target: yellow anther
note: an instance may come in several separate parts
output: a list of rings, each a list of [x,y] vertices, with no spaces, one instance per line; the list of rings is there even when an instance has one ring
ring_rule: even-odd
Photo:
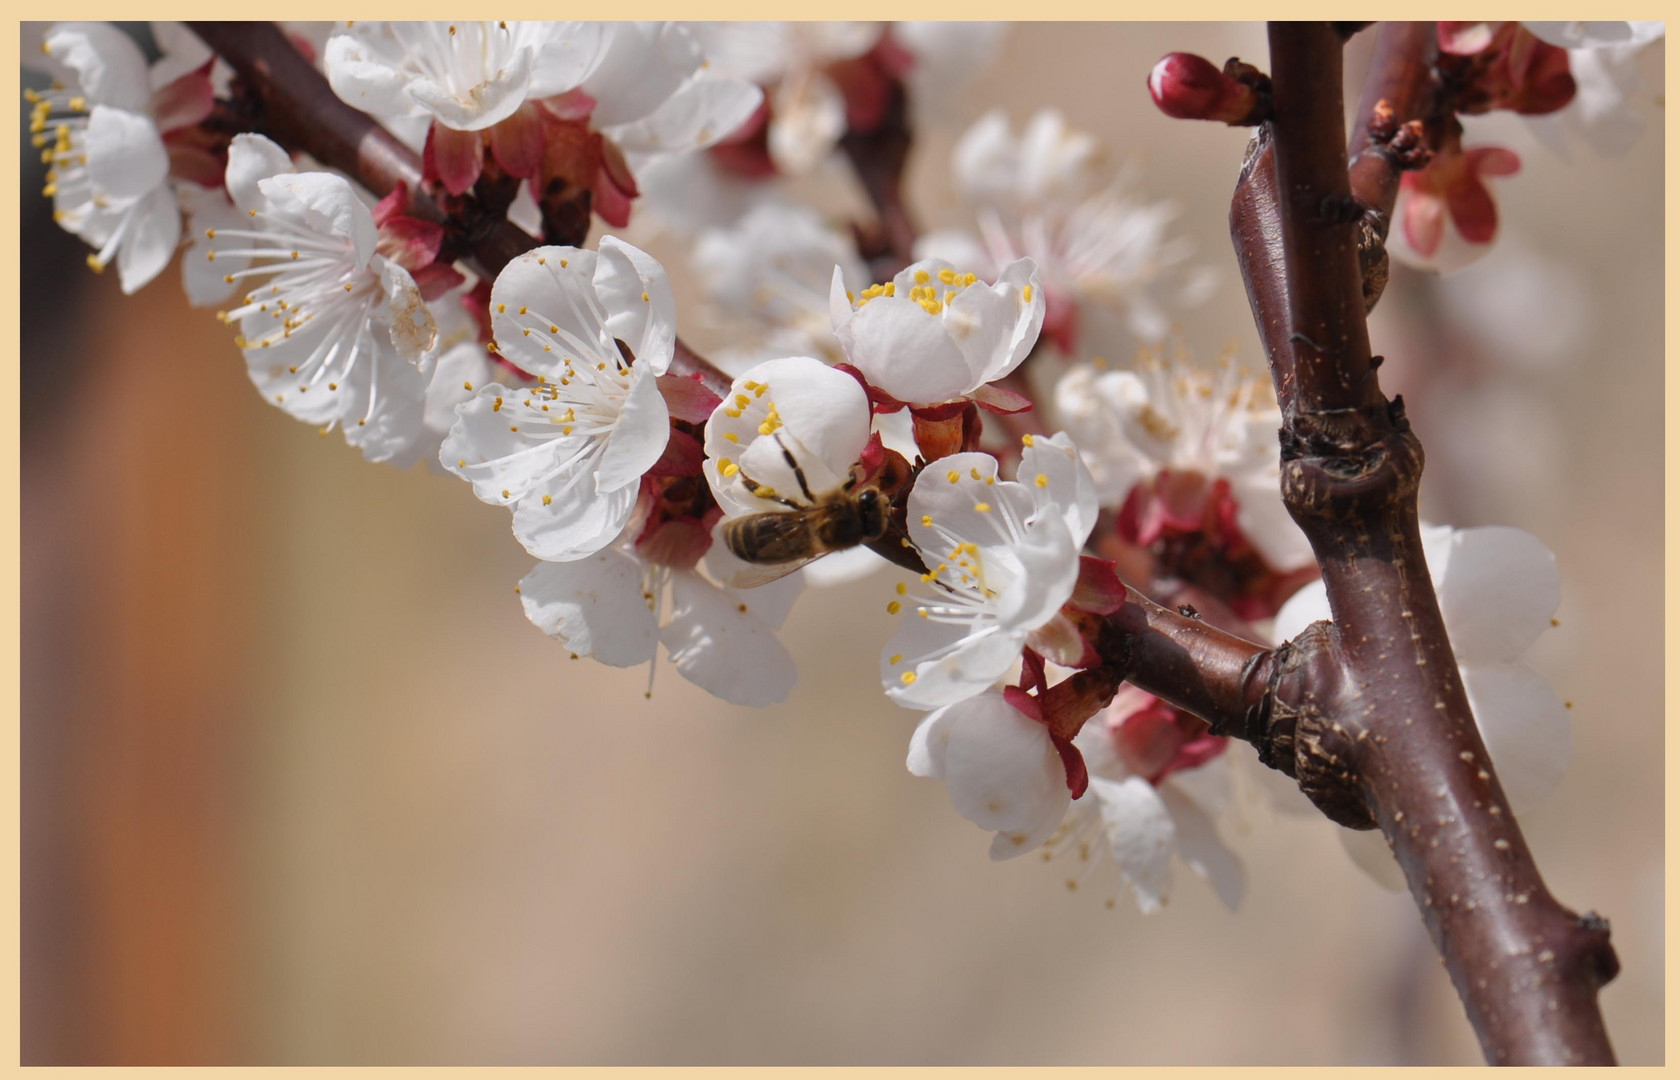
[[[915,672],[911,671],[907,671],[901,674],[901,682],[907,686],[915,682],[917,677]]]
[[[933,523],[932,515],[926,515],[924,514],[921,519],[922,525],[925,527],[931,527]]]
[[[1034,445],[1034,436],[1030,434],[1022,435],[1021,441],[1023,446],[1029,448]]]
[[[744,408],[750,404],[751,400],[746,394],[735,394],[735,403],[738,408]]]
[[[503,489],[501,494],[503,498],[510,498],[510,489]]]
[[[1048,485],[1048,476],[1042,473],[1037,475],[1034,482],[1037,487],[1044,488]]]
[[[898,614],[901,608],[900,601],[894,600],[887,605],[887,612],[890,614]]]
[[[644,302],[649,302],[649,296],[648,292],[644,290],[642,294],[642,298]]]
[[[953,270],[949,268],[945,268],[940,270],[938,275],[939,279],[943,284],[949,285],[957,283],[957,276]]]
[[[526,306],[522,305],[519,310],[518,314],[522,315],[526,314],[528,310]]]
[[[962,283],[965,287],[974,285],[978,280],[977,274],[971,272],[963,274]]]
[[[977,502],[974,506],[975,512],[985,513],[989,513],[991,508],[988,502]]]
[[[542,505],[547,506],[551,504],[553,500],[551,495],[546,494],[542,496]]]
[[[930,276],[926,270],[917,270],[914,276],[914,279],[917,285],[927,285],[930,280]]]
[[[559,262],[562,268],[566,268],[568,265],[568,260],[563,259]]]
[[[458,467],[464,468],[465,464],[466,464],[464,458],[460,458],[462,459],[458,459]]]
[[[472,391],[473,387],[469,380],[463,383],[464,389],[468,391]]]
[[[102,273],[106,265],[99,260],[98,256],[94,254],[89,254],[86,260],[88,267],[96,273]]]
[[[735,464],[726,459],[721,459],[719,468],[721,474],[726,478],[732,477],[739,471],[739,467]]]
[[[895,654],[889,658],[889,664],[895,665],[902,661],[902,654]]]
[[[908,588],[904,582],[899,582],[895,587],[896,592],[899,596],[903,596],[907,594]]]
[[[971,467],[970,474],[972,478],[977,481],[983,479],[977,467]]]
[[[739,440],[737,434],[732,432],[726,432],[723,436],[725,440],[729,441],[729,442],[738,444]]]
[[[549,333],[557,333],[558,329],[557,325],[552,325],[552,323],[549,327]]]
[[[505,313],[506,309],[505,303],[498,303],[497,308],[498,313]]]
[[[1033,295],[1033,287],[1029,284],[1022,289],[1022,297],[1024,302],[1031,303]]]
[[[955,484],[960,480],[960,474],[958,470],[953,469],[948,472],[947,476],[948,482]]]

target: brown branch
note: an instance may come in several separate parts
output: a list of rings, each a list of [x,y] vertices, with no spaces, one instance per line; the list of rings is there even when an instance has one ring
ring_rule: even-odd
[[[1124,605],[1104,618],[1097,645],[1107,665],[1117,669],[1127,682],[1207,721],[1216,734],[1243,735],[1261,706],[1271,678],[1272,651],[1190,615],[1171,611],[1128,586]]]
[[[490,280],[513,258],[544,243],[498,215],[488,215],[471,195],[453,198],[424,181],[421,158],[375,120],[339,99],[322,74],[300,54],[274,22],[190,22],[189,27],[236,70],[248,93],[255,97],[261,129],[290,150],[307,152],[322,164],[351,176],[375,195],[382,196],[404,183],[409,187],[409,214],[445,224],[448,237],[441,259],[463,258]],[[679,339],[670,372],[679,375],[697,375],[708,388],[722,397],[732,383],[729,377]]]
[[[872,273],[878,281],[889,281],[898,271],[914,261],[913,248],[917,231],[903,198],[902,181],[912,141],[908,112],[908,97],[902,81],[893,78],[884,115],[880,123],[866,132],[848,131],[839,143],[878,215],[874,235],[860,235],[860,253],[869,262]]]
[[[1419,541],[1415,496],[1424,458],[1399,402],[1381,394],[1365,327],[1358,248],[1360,206],[1351,198],[1342,115],[1342,39],[1329,23],[1270,24],[1274,118],[1263,126],[1239,179],[1232,207],[1232,234],[1282,409],[1283,498],[1316,552],[1334,615],[1275,652],[1267,691],[1246,733],[1268,763],[1290,774],[1328,815],[1349,827],[1383,829],[1489,1060],[1498,1063],[1613,1063],[1595,994],[1618,968],[1603,920],[1576,916],[1548,893],[1507,803],[1468,706]]]

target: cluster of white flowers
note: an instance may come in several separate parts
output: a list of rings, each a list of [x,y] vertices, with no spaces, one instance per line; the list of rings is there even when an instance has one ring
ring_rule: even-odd
[[[975,212],[977,231],[943,230],[920,238],[917,253],[944,257],[988,274],[1020,257],[1031,257],[1040,268],[1049,303],[1044,334],[1067,356],[1125,356],[1138,344],[1157,343],[1168,335],[1172,310],[1197,304],[1212,291],[1211,273],[1188,265],[1191,248],[1187,240],[1168,237],[1168,228],[1178,211],[1170,202],[1144,202],[1131,193],[1136,179],[1130,170],[1117,169],[1095,136],[1069,128],[1060,113],[1048,109],[1035,114],[1017,137],[1001,110],[986,114],[959,140],[953,156],[953,174],[958,191]]]
[[[887,604],[899,621],[879,658],[885,697],[923,715],[910,740],[909,771],[943,780],[957,812],[994,834],[992,857],[1105,848],[1147,911],[1165,901],[1175,853],[1236,905],[1242,868],[1217,833],[1230,763],[1206,725],[1133,688],[1069,720],[1057,687],[1100,662],[1093,626],[1118,606],[1116,569],[1140,585],[1187,584],[1238,618],[1297,633],[1314,616],[1313,557],[1278,494],[1278,413],[1268,386],[1227,361],[1211,372],[1157,350],[1124,369],[1095,360],[1067,365],[1045,412],[1062,427],[983,448],[983,413],[1017,415],[1032,405],[1008,381],[1044,339],[1068,356],[1120,352],[1166,334],[1166,310],[1205,291],[1166,232],[1170,208],[1135,202],[1097,144],[1045,111],[1016,138],[1001,113],[984,116],[957,145],[955,171],[980,232],[924,237],[924,257],[876,285],[846,234],[772,190],[700,230],[691,258],[713,321],[734,338],[726,395],[678,370],[677,302],[661,264],[623,239],[533,247],[486,280],[455,260],[443,225],[409,216],[404,187],[376,197],[261,135],[205,125],[230,81],[214,56],[173,23],[153,28],[164,56],[149,69],[134,42],[108,24],[62,24],[39,34],[55,87],[32,95],[31,134],[48,162],[55,217],[134,291],[161,273],[187,232],[182,275],[192,303],[218,306],[264,399],[382,463],[432,462],[469,483],[478,500],[509,508],[514,537],[537,562],[517,587],[527,618],[574,657],[654,671],[661,645],[680,676],[728,702],[763,707],[786,699],[795,684],[795,660],[776,638],[812,563],[919,568]],[[673,169],[714,183],[761,147],[769,172],[810,171],[850,132],[872,131],[899,92],[929,116],[996,43],[991,24],[353,23],[321,28],[310,44],[332,89],[423,154],[425,183],[460,196],[489,166],[526,183],[510,214],[530,216],[555,181],[588,192],[596,216],[623,227],[644,169]],[[1556,570],[1539,541],[1511,529],[1429,534],[1430,559],[1479,721],[1519,807],[1554,783],[1567,749],[1567,721],[1544,679],[1515,661],[1557,606]]]

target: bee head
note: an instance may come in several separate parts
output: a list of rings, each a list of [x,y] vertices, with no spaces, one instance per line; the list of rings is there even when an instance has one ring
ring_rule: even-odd
[[[859,492],[856,499],[856,505],[863,538],[867,541],[877,539],[885,533],[889,503],[879,490],[871,486]]]

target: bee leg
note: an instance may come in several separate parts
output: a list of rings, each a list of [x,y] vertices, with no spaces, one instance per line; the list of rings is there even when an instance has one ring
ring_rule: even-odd
[[[812,503],[816,501],[809,488],[807,480],[802,470],[778,433],[773,436],[782,452],[785,460],[794,473],[801,489],[807,500]]]
[[[770,500],[793,509],[801,509],[800,505],[778,494],[760,495],[760,491],[764,486],[742,472],[740,476],[743,483],[751,494]]]

